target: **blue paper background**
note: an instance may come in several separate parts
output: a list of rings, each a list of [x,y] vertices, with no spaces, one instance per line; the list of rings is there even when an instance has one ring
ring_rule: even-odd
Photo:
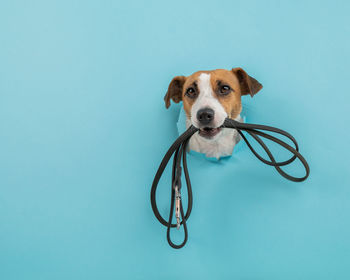
[[[293,279],[350,279],[350,260],[349,95],[349,1],[53,1],[5,1],[0,4],[0,279]],[[161,158],[177,135],[176,124],[179,104],[166,111],[162,98],[172,77],[181,74],[187,75],[199,69],[228,68],[241,66],[265,86],[254,99],[246,98],[248,121],[276,126],[291,132],[300,142],[302,152],[311,165],[311,176],[306,182],[297,184],[285,180],[271,168],[261,163],[245,148],[228,160],[215,163],[191,156],[189,162],[194,191],[194,208],[188,224],[190,236],[188,244],[181,250],[172,250],[165,240],[165,229],[154,219],[149,200],[150,185]],[[168,214],[169,190],[169,175],[162,179],[159,197],[162,213]],[[300,165],[288,169],[301,176]]]

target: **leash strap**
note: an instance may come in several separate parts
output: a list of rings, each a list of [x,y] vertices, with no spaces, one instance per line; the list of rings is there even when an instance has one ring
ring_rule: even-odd
[[[186,151],[188,143],[192,135],[199,130],[191,125],[183,134],[179,136],[166,153],[157,171],[152,184],[151,191],[151,204],[154,214],[160,223],[167,227],[167,240],[170,246],[176,249],[182,248],[186,243],[188,239],[187,221],[191,213],[193,202],[192,190],[187,163]],[[305,159],[299,152],[299,148],[297,142],[293,136],[287,132],[283,130],[269,126],[254,124],[249,124],[241,123],[231,119],[226,118],[222,127],[236,129],[254,155],[261,161],[266,164],[274,167],[280,175],[289,180],[296,182],[302,182],[309,176],[310,170],[308,163]],[[171,194],[170,211],[168,220],[164,219],[159,212],[156,201],[156,193],[159,181],[168,163],[173,155]],[[260,137],[273,141],[292,153],[292,157],[285,161],[277,162],[271,151]],[[305,175],[301,177],[295,177],[290,175],[280,168],[289,164],[298,158],[305,170]],[[171,228],[177,227],[178,230],[182,224],[185,236],[181,244],[176,244],[172,242],[170,234]],[[182,169],[184,174],[187,188],[188,200],[186,214],[184,211],[181,196],[181,177]],[[269,159],[266,159],[255,150],[242,131],[244,131],[248,134],[261,146],[268,156]],[[272,132],[283,136],[289,139],[293,143],[293,147],[278,138],[262,131]],[[176,223],[172,223],[173,215],[175,210]],[[181,159],[182,161],[182,168],[181,167]]]

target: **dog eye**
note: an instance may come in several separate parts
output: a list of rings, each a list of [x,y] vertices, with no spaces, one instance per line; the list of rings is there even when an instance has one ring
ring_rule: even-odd
[[[231,90],[230,86],[226,85],[223,85],[220,89],[220,94],[223,95],[227,95]]]
[[[185,94],[189,97],[192,98],[194,98],[196,96],[196,92],[194,88],[192,87],[191,87],[187,89]]]

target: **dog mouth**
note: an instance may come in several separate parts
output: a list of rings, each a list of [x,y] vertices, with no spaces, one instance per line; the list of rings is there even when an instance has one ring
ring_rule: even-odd
[[[208,127],[204,127],[199,130],[199,135],[205,138],[210,139],[217,135],[221,130],[221,128],[220,127],[214,128]]]

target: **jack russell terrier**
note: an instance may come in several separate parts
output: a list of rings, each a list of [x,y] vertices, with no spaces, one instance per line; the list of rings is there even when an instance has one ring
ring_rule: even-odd
[[[189,76],[177,76],[172,79],[167,92],[164,98],[166,108],[169,108],[171,99],[176,103],[183,102],[184,110],[186,114],[186,128],[192,125],[200,129],[191,138],[189,142],[189,149],[204,154],[208,157],[213,157],[218,158],[231,155],[234,147],[240,139],[238,132],[232,129],[221,128],[226,117],[239,121],[243,121],[240,115],[242,109],[241,96],[250,94],[252,98],[258,91],[262,89],[262,85],[257,80],[250,76],[241,68],[235,68],[231,70],[218,69],[210,71],[198,71]]]

